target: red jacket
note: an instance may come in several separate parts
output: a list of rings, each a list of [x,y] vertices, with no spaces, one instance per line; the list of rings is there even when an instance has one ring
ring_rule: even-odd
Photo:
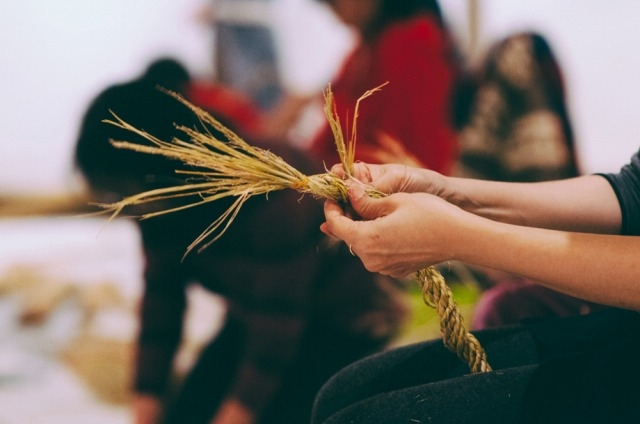
[[[345,62],[341,71],[331,86],[346,139],[350,130],[356,101],[366,91],[388,82],[379,92],[361,102],[357,124],[356,160],[377,163],[382,161],[371,153],[378,146],[380,134],[385,134],[396,140],[424,166],[443,173],[449,173],[456,154],[455,134],[450,119],[450,104],[456,72],[453,63],[448,36],[431,16],[422,15],[409,20],[389,25],[380,35],[369,42],[361,44]],[[339,162],[332,134],[327,126],[312,143],[311,150],[329,166]]]

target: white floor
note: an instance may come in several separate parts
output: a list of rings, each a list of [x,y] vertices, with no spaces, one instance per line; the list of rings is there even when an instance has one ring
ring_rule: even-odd
[[[123,424],[132,422],[129,412],[129,408],[125,405],[118,406],[102,402],[94,397],[83,382],[71,370],[52,360],[36,357],[24,356],[24,352],[11,352],[3,347],[2,360],[7,364],[13,361],[17,369],[4,375],[0,379],[0,423],[5,424],[82,424]],[[18,353],[21,359],[15,358]]]
[[[71,424],[80,423],[118,424],[131,422],[128,408],[100,401],[74,371],[57,360],[58,354],[78,332],[81,318],[77,307],[67,304],[57,310],[42,325],[27,327],[20,325],[19,317],[24,300],[14,291],[8,291],[7,287],[0,298],[0,406],[0,424],[63,423]],[[140,262],[137,235],[128,221],[116,221],[104,226],[104,219],[72,218],[16,218],[0,220],[0,280],[15,279],[26,279],[40,278],[55,285],[59,282],[86,285],[108,281],[117,282],[125,295],[132,300],[140,293]],[[121,337],[131,337],[130,329],[124,332]],[[20,281],[13,281],[18,285],[11,290],[20,290]]]
[[[0,219],[0,424],[63,423],[122,424],[132,422],[127,404],[103,402],[76,372],[59,360],[60,354],[80,331],[88,331],[77,302],[66,300],[45,321],[35,326],[22,326],[19,319],[24,302],[17,293],[22,285],[35,278],[53,284],[62,282],[81,287],[107,282],[114,283],[129,303],[134,306],[139,298],[141,287],[141,261],[138,236],[132,223],[125,220],[117,220],[107,224],[101,219],[66,217],[62,218],[30,218]],[[198,291],[191,293],[192,305],[188,321],[187,338],[196,344],[210,336],[215,329],[223,308],[219,300]],[[135,314],[110,313],[106,312],[93,317],[91,331],[107,339],[132,341],[137,329]],[[183,360],[183,366],[188,366],[188,355]]]

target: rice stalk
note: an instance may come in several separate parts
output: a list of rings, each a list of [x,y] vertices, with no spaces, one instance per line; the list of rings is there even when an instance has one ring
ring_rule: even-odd
[[[128,197],[116,203],[99,205],[115,217],[128,207],[176,197],[197,196],[198,200],[182,206],[142,215],[142,220],[234,196],[235,200],[223,214],[215,219],[187,249],[187,253],[199,246],[199,250],[205,249],[221,237],[234,220],[245,202],[252,196],[263,195],[279,190],[290,189],[319,198],[332,199],[344,203],[348,202],[347,187],[344,180],[331,172],[307,176],[290,165],[280,157],[267,150],[249,144],[205,111],[190,103],[178,94],[165,91],[193,111],[203,124],[205,132],[183,126],[176,127],[187,137],[187,141],[176,138],[170,141],[163,141],[129,124],[112,112],[114,119],[106,122],[139,135],[151,143],[144,145],[122,141],[111,141],[115,147],[176,159],[197,170],[176,170],[177,173],[187,176],[191,182],[180,185],[152,190]],[[466,330],[464,322],[450,290],[441,274],[433,266],[416,272],[415,278],[422,288],[424,303],[436,309],[439,317],[443,341],[446,346],[468,364],[471,372],[482,372],[491,370],[482,347],[474,336]],[[325,105],[324,110],[334,137],[337,150],[347,178],[353,178],[353,165],[355,160],[356,124],[360,102],[380,90],[380,86],[366,92],[356,101],[349,141],[345,139],[330,85],[324,93]],[[227,140],[218,139],[208,130],[207,126],[219,131]],[[386,195],[372,188],[366,192],[371,196],[382,197]]]

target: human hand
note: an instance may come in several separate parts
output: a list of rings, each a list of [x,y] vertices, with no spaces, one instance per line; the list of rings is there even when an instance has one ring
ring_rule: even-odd
[[[156,424],[160,422],[161,411],[162,409],[160,400],[155,396],[144,394],[136,394],[133,398],[133,416],[135,424]]]
[[[359,146],[359,157],[364,159],[365,162],[385,164],[400,164],[413,167],[424,168],[424,164],[410,151],[406,147],[405,145],[398,140],[385,133],[380,133],[377,138],[375,144]]]
[[[384,198],[376,199],[366,195],[364,186],[349,181],[349,201],[353,210],[362,220],[352,220],[337,202],[329,200],[325,202],[325,212],[326,222],[321,225],[321,230],[330,236],[342,239],[361,260],[368,270],[395,277],[402,277],[431,265],[455,258],[457,248],[463,240],[460,236],[460,224],[474,219],[471,215],[433,195],[418,193],[396,193]]]
[[[223,403],[215,416],[211,422],[211,424],[253,424],[255,420],[254,414],[240,402],[234,399],[227,399]]]

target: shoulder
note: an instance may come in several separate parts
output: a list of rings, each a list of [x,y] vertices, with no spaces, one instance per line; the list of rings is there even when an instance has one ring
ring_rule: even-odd
[[[435,54],[439,56],[446,52],[448,48],[448,43],[445,31],[438,23],[435,18],[428,15],[421,15],[409,19],[397,22],[391,24],[383,30],[375,44],[375,49],[377,53],[379,61],[385,62],[389,60],[394,61],[400,60],[404,58],[410,58],[413,63],[423,58],[430,57]]]

